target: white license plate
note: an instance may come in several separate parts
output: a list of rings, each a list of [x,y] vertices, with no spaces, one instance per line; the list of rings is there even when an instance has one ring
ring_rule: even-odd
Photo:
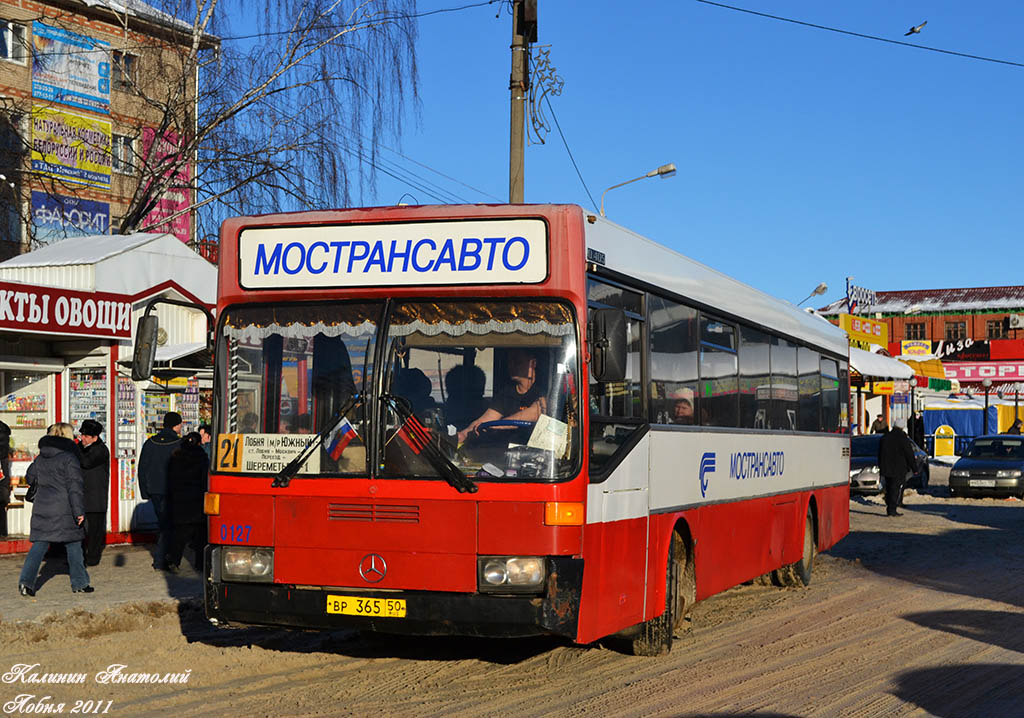
[[[995,480],[989,479],[972,479],[967,482],[970,487],[985,488],[994,488],[996,484]]]

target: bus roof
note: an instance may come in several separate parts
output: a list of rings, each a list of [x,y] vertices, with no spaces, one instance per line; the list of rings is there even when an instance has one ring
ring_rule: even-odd
[[[845,332],[821,317],[802,310],[793,304],[756,289],[602,217],[586,213],[585,229],[587,250],[596,250],[604,255],[604,266],[610,269],[654,286],[664,288],[683,297],[844,356],[848,354],[848,340]]]

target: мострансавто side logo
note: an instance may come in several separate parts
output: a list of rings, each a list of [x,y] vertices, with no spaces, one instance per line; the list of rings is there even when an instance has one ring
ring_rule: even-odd
[[[713,473],[716,469],[716,457],[715,452],[705,452],[702,456],[700,461],[699,474],[700,485],[702,497],[706,497],[706,493],[709,483],[707,476],[708,473]]]
[[[729,455],[729,477],[737,480],[781,477],[784,473],[785,461],[785,455],[783,451],[753,451],[749,452],[735,452]],[[699,468],[699,479],[702,498],[706,498],[709,482],[708,474],[716,472],[716,452],[709,452],[702,453]]]

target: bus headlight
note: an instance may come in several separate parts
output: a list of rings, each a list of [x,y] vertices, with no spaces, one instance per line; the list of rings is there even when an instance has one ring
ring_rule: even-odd
[[[273,550],[269,548],[222,547],[221,556],[221,575],[224,580],[259,582],[270,582],[273,578]]]
[[[1021,470],[999,470],[995,473],[997,478],[1019,478],[1022,474]]]
[[[536,592],[543,586],[546,576],[546,563],[543,557],[480,557],[478,561],[478,587],[481,592]]]
[[[968,470],[958,469],[954,469],[950,474],[950,476],[955,477],[962,478],[966,478],[970,476],[970,472]]]

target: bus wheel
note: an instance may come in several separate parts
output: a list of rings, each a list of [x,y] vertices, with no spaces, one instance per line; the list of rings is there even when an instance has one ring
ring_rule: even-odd
[[[814,535],[813,515],[809,510],[805,522],[805,528],[803,540],[803,551],[801,559],[794,563],[785,566],[772,572],[772,579],[776,585],[784,587],[801,587],[810,585],[814,558],[816,551]]]
[[[633,655],[651,657],[665,654],[670,651],[675,627],[682,619],[681,613],[685,613],[685,608],[679,608],[685,605],[686,597],[681,594],[681,577],[687,573],[686,548],[678,534],[672,534],[666,573],[666,603],[664,613],[639,625],[639,632],[632,642]],[[684,558],[681,564],[679,560],[680,555]]]

